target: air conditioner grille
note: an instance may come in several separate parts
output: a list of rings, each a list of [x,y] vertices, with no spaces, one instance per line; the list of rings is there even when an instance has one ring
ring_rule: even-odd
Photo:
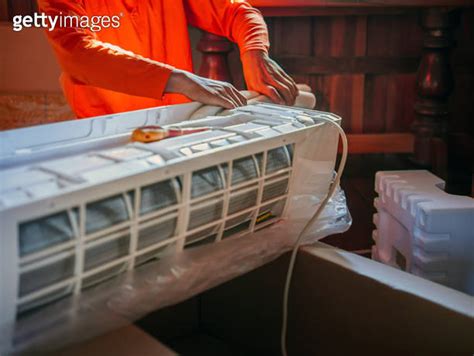
[[[122,194],[116,196],[88,204],[86,208],[86,233],[90,234],[95,232],[112,226],[130,219],[125,200],[125,196]]]
[[[247,157],[233,161],[232,180],[232,184],[235,185],[243,182],[248,180],[255,179],[259,177],[259,170],[257,166],[257,160],[253,156]]]
[[[222,175],[220,170],[218,166],[207,168],[193,173],[191,190],[191,194],[192,198],[196,198],[207,194],[221,190],[224,188],[224,183]]]
[[[257,201],[258,195],[258,189],[256,188],[253,190],[251,190],[244,193],[235,193],[231,196],[229,206],[228,213],[233,214],[238,212],[249,208],[255,205]]]
[[[177,197],[179,186],[177,180],[166,180],[168,181],[161,182],[144,187],[141,190],[141,198],[140,213],[141,215],[155,211],[174,205],[178,204],[178,195]]]
[[[177,218],[175,217],[155,225],[145,228],[141,229],[138,234],[138,243],[137,245],[139,250],[158,243],[166,240],[173,236],[175,232],[177,224]]]
[[[220,219],[222,215],[223,207],[223,202],[221,201],[216,202],[201,208],[197,208],[191,211],[190,216],[189,222],[188,229],[189,230],[196,228]]]
[[[19,231],[19,251],[21,257],[37,252],[73,239],[74,237],[74,232],[69,217],[66,211],[24,223],[20,224]]]
[[[20,274],[19,295],[21,297],[41,289],[48,286],[67,279],[73,276],[74,270],[75,260],[74,256],[70,256],[38,268]]]
[[[87,247],[85,254],[84,269],[89,270],[97,266],[99,266],[107,262],[117,259],[126,255],[129,253],[130,238],[129,234],[106,242],[101,244],[96,245],[92,247]]]
[[[289,181],[288,179],[284,179],[276,182],[265,185],[263,193],[262,201],[266,201],[270,200],[279,196],[285,195],[287,193]]]
[[[160,259],[169,253],[174,252],[175,248],[175,244],[168,244],[163,246],[162,246],[145,253],[136,257],[135,262],[135,266],[138,267],[144,264],[154,260],[158,260]]]
[[[110,279],[120,274],[126,270],[128,263],[122,263],[106,269],[105,269],[90,276],[85,278],[82,283],[82,290],[93,286]]]
[[[268,155],[266,169],[266,174],[272,173],[291,167],[291,160],[290,155],[286,146],[285,147],[281,147],[268,151]]]

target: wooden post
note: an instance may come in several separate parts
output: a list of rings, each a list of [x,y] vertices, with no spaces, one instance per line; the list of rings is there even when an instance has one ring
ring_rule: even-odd
[[[413,125],[413,130],[415,134],[414,155],[415,162],[426,167],[439,167],[439,162],[446,161],[446,157],[436,160],[435,153],[440,155],[440,150],[446,152],[445,139],[449,113],[448,106],[448,99],[453,90],[453,76],[450,65],[450,51],[454,44],[451,33],[455,23],[453,13],[447,9],[439,8],[430,8],[422,11],[422,25],[425,31],[422,59],[418,70],[417,85],[418,98],[415,104],[416,119]]]
[[[202,61],[199,70],[199,75],[205,77],[232,83],[227,57],[233,48],[231,43],[227,39],[207,32],[203,32],[202,37],[197,47],[197,48],[202,54]]]

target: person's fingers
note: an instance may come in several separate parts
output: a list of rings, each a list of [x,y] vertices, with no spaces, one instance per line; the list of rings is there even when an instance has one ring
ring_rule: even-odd
[[[294,97],[295,97],[295,99],[299,92],[295,82],[281,67],[278,67],[278,70],[274,71],[276,72],[276,77],[285,83],[285,84],[289,89]]]
[[[206,104],[219,106],[223,107],[227,109],[232,109],[236,107],[236,105],[234,101],[229,99],[228,96],[224,95],[218,90],[206,90],[206,96],[204,100],[202,102]]]
[[[235,101],[240,105],[238,106],[243,106],[247,104],[247,100],[246,99],[235,87],[231,86],[230,85],[229,90],[230,92]]]
[[[271,61],[266,68],[265,73],[265,81],[279,91],[279,92],[284,99],[286,105],[293,105],[295,101],[297,93],[294,89],[293,85],[293,81],[287,77],[282,69],[273,61]]]
[[[227,100],[231,101],[234,106],[235,107],[236,107],[240,106],[238,102],[233,96],[230,89],[228,87],[224,85],[220,85],[220,86],[217,91],[219,96],[226,99]]]
[[[286,75],[285,79],[290,80],[289,84],[288,84],[292,93],[292,94],[296,100],[297,95],[298,97],[299,92],[298,88],[296,84],[293,79]],[[285,74],[284,71],[283,74]]]
[[[238,90],[234,87],[232,87],[241,104],[243,105],[241,106],[247,105],[247,98]]]
[[[299,94],[299,90],[297,86],[295,81],[280,67],[279,66],[279,71],[278,71],[281,76],[286,79],[287,83],[287,84],[295,97]]]
[[[227,83],[197,76],[188,73],[187,80],[187,86],[186,90],[182,90],[182,94],[193,100],[209,105],[221,106],[227,109],[232,109],[245,104],[245,99],[233,86]]]
[[[205,78],[200,77],[203,88],[207,89],[214,95],[223,98],[227,101],[231,102],[233,106],[230,108],[233,108],[243,105],[239,103],[241,103],[241,99],[236,95],[232,92],[231,88],[234,88],[231,84],[224,82],[216,80]],[[222,103],[221,106],[225,106]],[[225,104],[228,105],[228,103]]]
[[[287,102],[288,105],[294,105],[294,103],[298,94],[296,85],[293,87],[292,83],[285,77],[284,77],[282,72],[277,72],[276,77],[277,81],[283,83],[288,91],[289,93],[285,98]],[[279,90],[278,86],[277,89]]]
[[[291,92],[288,86],[285,85],[282,81],[276,80],[273,86],[280,94],[284,100],[284,101],[286,105],[293,105],[294,101],[294,97]]]
[[[268,97],[275,103],[280,104],[284,104],[285,102],[284,100],[280,94],[273,86],[269,85],[265,85],[261,90],[262,93]]]
[[[280,74],[286,78],[289,82],[293,88],[293,90],[294,88],[297,92],[298,90],[296,83],[293,78],[289,75],[282,69],[280,67]]]
[[[218,98],[218,102],[217,105],[223,107],[227,109],[233,109],[237,107],[237,105],[231,100],[227,98],[221,97],[222,98]]]
[[[266,78],[267,83],[274,87],[280,94],[284,99],[284,103],[287,105],[294,105],[295,97],[292,92],[290,88],[290,83],[277,71],[268,71]]]
[[[225,96],[234,103],[236,107],[246,105],[246,100],[244,96],[232,85],[228,83],[225,82],[213,81],[213,84],[217,87],[219,91],[224,92],[225,92]]]

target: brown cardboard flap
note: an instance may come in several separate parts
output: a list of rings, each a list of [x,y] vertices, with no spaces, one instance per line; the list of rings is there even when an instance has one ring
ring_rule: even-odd
[[[357,255],[331,247],[322,243],[318,243],[313,246],[303,248],[298,254],[290,294],[288,343],[290,355],[365,354],[429,355],[438,354],[461,354],[472,355],[474,348],[473,298],[469,296]],[[208,333],[222,339],[252,347],[261,354],[278,355],[281,319],[283,284],[289,261],[288,254],[274,262],[205,293],[201,303],[201,321]]]
[[[122,356],[173,356],[177,354],[143,331],[135,326],[131,325],[116,330],[92,339],[77,345],[72,345],[54,354],[57,356],[101,356],[105,355]]]

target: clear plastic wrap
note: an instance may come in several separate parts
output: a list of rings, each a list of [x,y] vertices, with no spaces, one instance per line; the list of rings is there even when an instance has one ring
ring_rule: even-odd
[[[251,234],[228,238],[217,244],[211,244],[188,250],[145,265],[139,269],[128,272],[106,283],[101,284],[78,297],[60,301],[22,318],[13,326],[5,326],[2,332],[3,338],[14,339],[8,352],[19,352],[27,350],[31,352],[50,351],[72,343],[78,342],[130,323],[157,309],[180,302],[270,262],[291,249],[299,233],[325,195],[307,193],[308,186],[301,186],[302,194],[296,194],[291,197],[286,218],[275,224]],[[304,240],[304,244],[311,244],[329,235],[346,231],[350,227],[351,219],[343,190],[339,190],[326,207],[323,214]]]

